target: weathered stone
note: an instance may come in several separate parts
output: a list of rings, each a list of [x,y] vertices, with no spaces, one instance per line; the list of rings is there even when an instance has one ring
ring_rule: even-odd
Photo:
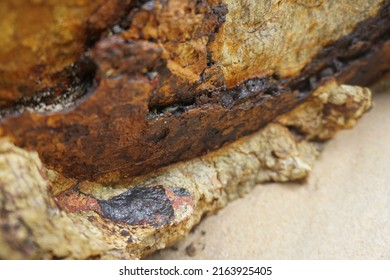
[[[38,91],[57,86],[60,89],[67,88],[67,83],[72,84],[73,73],[80,75],[77,65],[80,55],[85,52],[87,43],[99,37],[100,33],[120,18],[126,11],[131,1],[102,0],[92,1],[76,0],[66,1],[50,0],[46,1],[34,0],[9,0],[0,2],[0,27],[2,31],[0,35],[0,108],[7,106],[22,97],[32,96]]]
[[[333,77],[343,84],[367,85],[389,70],[389,1],[344,1],[340,2],[304,1],[294,5],[289,1],[272,2],[242,1],[172,1],[146,1],[130,3],[125,14],[110,32],[99,27],[101,38],[86,52],[80,47],[77,52],[81,60],[76,72],[71,75],[77,83],[36,93],[29,99],[24,98],[2,110],[3,119],[0,123],[0,135],[8,137],[19,147],[38,152],[45,165],[66,176],[81,180],[96,180],[100,182],[118,182],[153,171],[169,164],[197,157],[258,130],[279,115],[292,109],[309,96],[317,88]],[[114,21],[107,20],[107,26]]]
[[[7,0],[0,3],[1,50],[0,59],[0,258],[119,258],[136,259],[172,244],[183,236],[206,215],[212,214],[232,200],[247,193],[255,184],[262,182],[300,180],[306,178],[324,140],[331,138],[339,129],[350,128],[371,107],[370,91],[362,87],[370,84],[390,70],[390,0],[321,1],[189,0],[110,1],[15,1]]]
[[[310,100],[288,113],[278,118],[256,133],[200,158],[177,164],[145,177],[136,178],[132,184],[103,185],[88,181],[78,182],[46,169],[35,152],[28,152],[16,147],[3,137],[0,142],[0,211],[1,215],[0,236],[0,258],[119,258],[134,259],[143,257],[154,251],[170,245],[186,235],[205,215],[209,215],[226,205],[229,201],[245,194],[256,184],[261,182],[299,180],[304,179],[309,173],[319,150],[318,144],[309,140],[328,138],[341,128],[350,128],[371,105],[369,89],[339,85],[333,80],[315,91]]]

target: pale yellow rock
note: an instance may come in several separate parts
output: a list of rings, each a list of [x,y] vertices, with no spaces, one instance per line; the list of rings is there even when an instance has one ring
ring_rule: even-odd
[[[293,127],[304,134],[306,139],[326,140],[332,138],[339,129],[351,128],[355,125],[357,120],[363,115],[363,113],[370,109],[372,105],[371,98],[371,92],[368,88],[364,88],[356,86],[343,85],[339,86],[336,81],[330,80],[324,85],[319,87],[313,94],[308,101],[298,106],[291,112],[278,118],[278,122],[289,127]]]
[[[283,77],[296,75],[324,46],[351,32],[359,22],[377,13],[384,0],[349,0],[339,1],[305,0],[300,1],[282,0],[275,1],[269,0],[260,1],[254,0],[223,0],[227,5],[229,12],[226,17],[226,21],[211,46],[213,58],[222,69],[229,86],[235,85],[249,78],[274,73]]]

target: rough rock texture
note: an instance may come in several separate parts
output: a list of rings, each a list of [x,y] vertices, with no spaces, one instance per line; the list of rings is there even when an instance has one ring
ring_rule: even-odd
[[[59,85],[34,94],[30,99],[22,98],[1,111],[0,135],[7,137],[19,147],[38,152],[44,164],[67,177],[83,180],[96,180],[100,182],[122,182],[173,163],[194,158],[255,132],[279,115],[288,111],[307,98],[315,89],[335,76],[340,84],[366,85],[388,71],[390,63],[389,20],[390,1],[301,1],[297,4],[290,1],[212,1],[173,0],[169,1],[133,1],[128,6],[120,20],[108,30],[101,31],[87,51],[80,47],[78,53],[80,58],[70,73],[72,83],[56,81]],[[74,40],[83,46],[85,40]],[[11,13],[18,13],[18,6]],[[77,29],[81,33],[87,27]]]
[[[204,0],[140,0],[70,1],[4,0],[0,5],[0,119],[0,258],[140,258],[181,238],[205,215],[213,213],[260,182],[298,180],[306,178],[319,151],[319,142],[331,138],[337,130],[351,127],[370,106],[370,91],[364,87],[390,71],[390,0],[323,1],[303,0],[258,1]]]
[[[150,176],[137,178],[133,184],[109,186],[86,181],[80,182],[64,178],[55,172],[46,169],[35,152],[28,152],[16,147],[3,137],[0,142],[0,238],[0,258],[105,258],[118,258],[135,259],[143,257],[156,250],[166,247],[186,235],[192,227],[198,223],[202,216],[214,213],[229,201],[245,194],[257,183],[269,181],[284,181],[304,179],[308,174],[319,150],[318,144],[308,140],[327,138],[340,129],[351,127],[371,105],[371,94],[368,89],[343,85],[339,86],[333,79],[315,92],[307,103],[316,106],[306,106],[306,102],[289,113],[280,117],[253,135],[240,140],[208,155],[164,169]],[[307,127],[311,128],[305,133]]]
[[[308,178],[303,182],[258,184],[248,195],[233,202],[213,216],[202,220],[201,224],[192,230],[186,238],[148,258],[156,260],[270,260],[274,259],[313,260],[348,260],[355,259],[390,260],[390,206],[389,202],[390,192],[389,184],[390,180],[389,168],[390,164],[390,122],[385,121],[390,119],[390,78],[387,88],[369,87],[373,94],[373,108],[349,131],[343,131],[327,142],[320,156],[316,161]]]
[[[52,0],[41,1],[37,0],[0,1],[0,27],[2,31],[0,35],[0,108],[10,104],[19,98],[31,96],[37,91],[63,83],[72,83],[73,77],[72,72],[78,72],[77,66],[80,55],[85,51],[86,44],[126,12],[126,8],[132,1],[100,0],[93,1],[75,0],[62,1]],[[66,84],[59,87],[67,88]]]
[[[343,36],[347,35],[353,31],[357,24],[367,18],[376,14],[379,8],[385,1],[357,1],[352,0],[342,1],[305,0],[301,1],[276,1],[226,0],[229,12],[226,17],[226,21],[211,46],[214,60],[222,67],[228,87],[234,86],[250,78],[275,73],[281,77],[288,77],[295,76],[325,47]],[[366,43],[362,41],[355,46],[355,51],[360,52],[368,46],[362,47]],[[345,52],[345,57],[353,53]]]

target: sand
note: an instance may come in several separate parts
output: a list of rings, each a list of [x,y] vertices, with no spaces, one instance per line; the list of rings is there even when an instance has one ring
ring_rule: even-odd
[[[327,143],[323,152],[307,181],[303,183],[291,183],[285,184],[273,183],[256,186],[252,192],[244,197],[233,202],[217,214],[204,219],[189,236],[173,247],[153,254],[150,259],[390,259],[390,91],[374,95],[374,108],[366,114],[354,129],[337,133],[335,138]]]

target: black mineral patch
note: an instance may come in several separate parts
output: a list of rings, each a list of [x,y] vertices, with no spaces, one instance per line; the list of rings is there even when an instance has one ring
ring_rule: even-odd
[[[162,226],[173,220],[174,216],[174,210],[171,201],[167,198],[165,190],[162,184],[150,187],[135,187],[123,193],[108,200],[97,200],[100,206],[104,217],[117,222],[122,222],[131,225],[151,225],[157,227]]]
[[[181,197],[185,196],[187,197],[191,197],[191,194],[188,192],[189,191],[183,188],[173,188],[169,187],[169,189],[173,191],[173,192],[176,196]]]

